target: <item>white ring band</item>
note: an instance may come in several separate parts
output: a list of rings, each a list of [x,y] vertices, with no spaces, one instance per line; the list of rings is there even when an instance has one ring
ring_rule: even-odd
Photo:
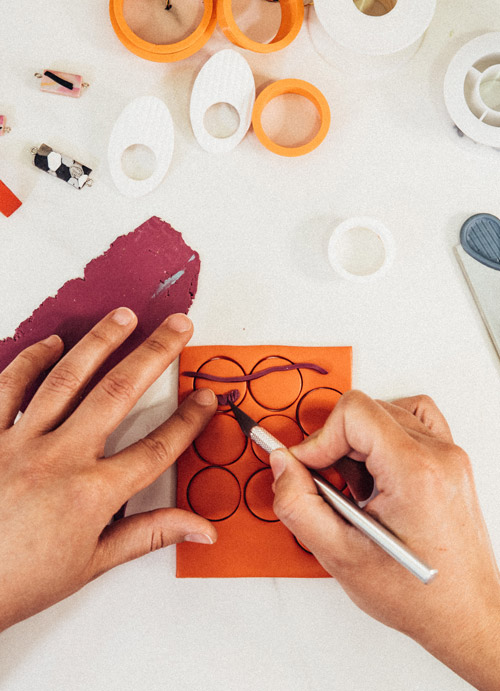
[[[384,275],[392,263],[395,255],[395,243],[392,235],[386,226],[378,220],[368,217],[354,217],[346,220],[339,224],[334,230],[329,240],[328,249],[328,255],[329,261],[333,269],[343,278],[347,280],[360,283],[369,282]],[[382,243],[385,254],[384,260],[381,266],[371,273],[365,274],[358,274],[348,271],[342,264],[339,258],[339,251],[343,236],[347,233],[356,229],[365,229],[373,232],[379,238]]]

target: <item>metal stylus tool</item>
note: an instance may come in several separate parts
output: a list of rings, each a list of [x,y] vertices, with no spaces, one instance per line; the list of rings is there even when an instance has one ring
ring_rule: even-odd
[[[348,521],[366,535],[398,562],[424,583],[429,583],[438,572],[430,567],[421,560],[392,533],[354,503],[312,469],[308,469],[319,492],[326,502]],[[230,402],[232,411],[244,434],[268,453],[281,448],[285,448],[283,444],[246,414]]]

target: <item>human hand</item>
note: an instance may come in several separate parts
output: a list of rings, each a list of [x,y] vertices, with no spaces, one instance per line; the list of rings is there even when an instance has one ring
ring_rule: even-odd
[[[137,323],[136,315],[125,307],[109,314],[57,363],[41,385],[20,419],[13,425],[27,388],[62,356],[63,344],[59,337],[53,336],[24,350],[0,375],[0,631],[5,628],[63,599],[112,567],[161,547],[185,540],[212,543],[218,534],[212,524],[201,516],[177,509],[162,509],[125,518],[109,525],[110,519],[131,496],[150,484],[168,468],[201,431],[217,408],[215,395],[209,389],[202,389],[189,396],[169,419],[145,438],[109,458],[104,458],[104,446],[107,438],[146,390],[175,359],[192,336],[192,323],[184,314],[172,315],[139,347],[117,365],[81,400],[82,393],[106,358],[130,335]]]
[[[387,403],[373,400],[361,392],[351,391],[342,397],[321,430],[290,450],[273,452],[270,459],[275,479],[275,513],[281,520],[339,582],[354,602],[370,615],[410,636],[462,676],[481,689],[500,689],[500,579],[485,525],[477,500],[469,459],[463,450],[455,446],[447,422],[430,398],[422,396]],[[328,466],[345,455],[363,463],[374,478],[379,492],[366,506],[366,510],[393,532],[420,557],[440,572],[431,584],[423,585],[357,529],[347,523],[323,501],[304,465],[320,469]]]

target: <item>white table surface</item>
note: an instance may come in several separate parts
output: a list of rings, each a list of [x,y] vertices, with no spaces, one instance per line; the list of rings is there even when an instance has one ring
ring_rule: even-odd
[[[0,141],[0,177],[24,202],[20,210],[0,223],[0,337],[6,337],[45,299],[108,247],[116,236],[130,231],[154,214],[168,220],[201,255],[199,288],[190,314],[196,326],[192,344],[232,344],[353,345],[353,385],[376,397],[389,398],[426,392],[434,398],[448,418],[456,440],[472,457],[478,491],[496,553],[500,556],[498,421],[500,417],[499,361],[452,252],[462,221],[481,210],[500,215],[499,177],[500,153],[467,145],[457,137],[442,101],[442,83],[447,64],[461,45],[474,36],[500,28],[499,0],[439,0],[436,15],[419,52],[404,69],[388,79],[358,81],[333,69],[313,52],[306,28],[288,49],[269,56],[244,53],[255,74],[257,87],[274,78],[297,77],[311,81],[325,93],[332,110],[332,127],[322,146],[306,157],[288,160],[269,153],[250,132],[236,151],[220,156],[205,153],[194,140],[188,120],[189,95],[196,74],[211,53],[230,44],[218,33],[200,53],[178,64],[149,63],[127,52],[111,30],[106,2],[54,0],[43,3],[0,0],[0,111],[6,114],[13,131]],[[0,688],[11,691],[98,690],[200,690],[457,691],[471,688],[410,640],[372,620],[353,605],[333,579],[296,579],[175,580],[175,548],[168,548],[113,570],[69,599],[5,632],[0,639]],[[155,192],[137,201],[121,197],[112,184],[105,154],[112,124],[132,97],[154,94],[166,100],[176,128],[175,152],[168,176]],[[354,214],[379,217],[393,232],[398,251],[388,276],[368,286],[347,283],[335,276],[326,261],[326,242],[335,224]],[[173,366],[114,435],[109,449],[125,445],[155,426],[175,407],[176,372]],[[44,141],[94,168],[95,187],[78,192],[32,167],[30,149]],[[32,73],[50,67],[83,74],[91,86],[79,101],[41,94]],[[175,478],[172,470],[129,504],[133,511],[172,503]]]

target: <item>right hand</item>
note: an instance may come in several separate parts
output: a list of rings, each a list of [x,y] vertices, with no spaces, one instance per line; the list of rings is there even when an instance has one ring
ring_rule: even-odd
[[[275,514],[338,581],[354,602],[376,619],[409,635],[462,676],[479,688],[498,691],[500,682],[500,577],[477,498],[469,459],[463,450],[455,445],[445,419],[429,397],[420,396],[387,403],[373,400],[361,392],[351,390],[342,397],[321,430],[288,451],[272,452],[270,460],[275,478]],[[420,557],[439,572],[433,583],[425,586],[358,530],[342,519],[319,495],[306,466],[320,469],[329,466],[345,455],[363,463],[374,478],[379,492],[364,509],[386,526]]]

